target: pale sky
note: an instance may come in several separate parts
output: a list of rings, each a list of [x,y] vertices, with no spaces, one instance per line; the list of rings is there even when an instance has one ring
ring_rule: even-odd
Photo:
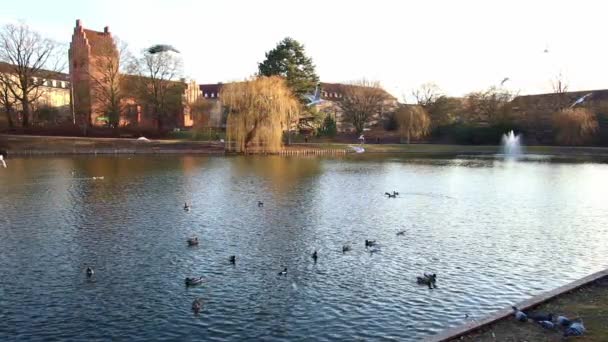
[[[304,44],[308,55],[312,57],[321,80],[325,82],[344,82],[364,78],[380,81],[389,92],[398,97],[425,82],[435,82],[447,95],[459,96],[496,85],[505,77],[510,77],[505,87],[523,94],[551,91],[551,80],[561,72],[568,81],[570,90],[608,88],[608,52],[606,16],[608,5],[601,1],[497,0],[415,0],[410,1],[368,0],[301,1],[275,0],[224,0],[206,1],[184,0],[107,0],[99,1],[77,0],[1,0],[0,24],[22,20],[49,37],[62,42],[69,42],[76,19],[81,19],[86,28],[101,31],[106,24],[113,33],[128,43],[134,52],[157,43],[170,43],[183,53],[185,76],[201,83],[225,82],[242,79],[255,73],[266,52],[274,47],[282,38],[289,36]]]

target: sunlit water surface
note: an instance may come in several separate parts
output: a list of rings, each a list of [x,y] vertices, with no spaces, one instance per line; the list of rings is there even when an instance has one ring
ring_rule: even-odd
[[[414,340],[483,316],[518,301],[608,267],[608,203],[608,165],[597,163],[514,162],[470,159],[413,159],[356,157],[348,159],[257,157],[135,157],[107,157],[8,159],[8,168],[0,171],[0,340],[315,340]],[[415,277],[425,272],[438,273],[438,289],[432,290],[416,284]],[[186,289],[183,278],[204,275],[204,286]],[[381,252],[370,254],[364,247],[364,239],[378,239]],[[195,297],[204,299],[203,309],[197,317],[189,310]],[[199,247],[188,248],[185,239],[196,234],[202,242]],[[97,273],[89,281],[84,274],[86,265],[92,265]],[[386,199],[383,192],[396,190],[402,194],[397,199]],[[286,278],[276,274],[285,265],[289,269]],[[351,242],[353,250],[343,255],[341,248]],[[192,211],[183,212],[183,202],[192,202]],[[319,261],[314,264],[310,254],[318,249]],[[228,256],[237,255],[236,267],[229,264]]]

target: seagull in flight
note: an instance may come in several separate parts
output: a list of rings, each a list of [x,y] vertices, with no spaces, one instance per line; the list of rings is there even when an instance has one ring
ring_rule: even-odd
[[[315,89],[315,90],[314,94],[310,94],[304,95],[304,98],[309,101],[306,105],[310,107],[321,103],[325,100],[321,99],[321,92],[318,84]]]
[[[505,85],[503,84],[510,80],[510,79],[509,77],[505,77],[500,83],[501,86]]]
[[[151,54],[156,54],[156,53],[172,51],[177,53],[181,53],[179,51],[172,46],[171,45],[161,44],[157,44],[147,49],[146,51]]]
[[[571,108],[572,108],[581,103],[585,101],[585,99],[591,95],[593,94],[591,93],[589,93],[584,95],[575,101],[570,107]]]

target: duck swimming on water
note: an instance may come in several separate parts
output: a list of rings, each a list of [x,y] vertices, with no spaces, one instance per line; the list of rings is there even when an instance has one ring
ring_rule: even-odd
[[[203,302],[201,298],[197,298],[193,301],[192,306],[192,312],[193,310],[195,314],[198,314],[200,311],[202,307]]]
[[[89,276],[89,278],[93,276],[94,272],[92,268],[91,267],[87,267],[86,270],[86,274],[88,278]]]
[[[281,276],[286,276],[287,272],[287,267],[284,267],[283,271],[278,272],[278,275]]]
[[[184,204],[183,210],[184,208],[184,211],[189,211],[190,209],[190,207],[186,201]]]
[[[229,257],[229,262],[234,265],[236,262],[236,257],[237,256],[233,255]]]
[[[343,245],[342,250],[343,253],[345,253],[351,250],[351,246],[349,245]]]
[[[318,258],[318,254],[316,250],[315,250],[312,255],[312,257],[315,263],[316,263]]]
[[[198,237],[192,237],[188,239],[187,242],[189,246],[195,246],[199,244],[199,242]]]

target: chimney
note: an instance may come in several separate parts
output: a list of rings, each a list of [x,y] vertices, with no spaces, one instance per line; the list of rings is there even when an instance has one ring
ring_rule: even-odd
[[[109,33],[109,26],[105,26],[104,29],[104,33],[107,33],[105,34]]]

